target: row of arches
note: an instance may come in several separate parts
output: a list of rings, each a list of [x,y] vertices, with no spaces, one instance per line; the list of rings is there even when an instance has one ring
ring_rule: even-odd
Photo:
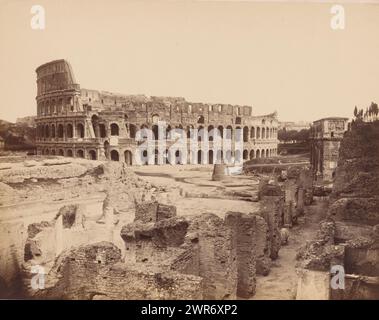
[[[238,130],[242,130],[243,141],[247,143],[251,139],[277,139],[277,128],[263,127],[246,127],[234,126],[229,125],[225,127],[221,125],[217,126],[211,125],[207,127],[200,125],[195,128],[193,125],[188,125],[185,129],[182,125],[178,125],[172,128],[169,124],[166,128],[166,138],[170,138],[172,129],[180,129],[185,130],[186,136],[188,138],[192,138],[194,133],[191,130],[198,129],[198,140],[204,140],[205,132],[207,132],[208,139],[212,142],[216,135],[222,137],[220,138],[232,139],[234,133]],[[134,139],[138,130],[149,129],[152,131],[152,138],[157,141],[159,137],[159,125],[154,125],[150,127],[144,124],[138,127],[132,123],[127,126],[127,132],[129,133],[129,137]],[[118,136],[120,131],[118,124],[112,123],[110,126],[110,136]],[[141,132],[142,138],[147,138],[148,134],[145,132]],[[105,131],[104,134],[99,136],[105,137]],[[105,130],[105,126],[103,124],[104,130]]]
[[[74,109],[73,102],[73,98],[71,97],[67,97],[63,98],[60,98],[42,101],[38,102],[37,107],[37,115],[42,116],[51,115],[60,113],[64,113],[66,111],[73,111]]]
[[[36,135],[37,139],[60,138],[83,138],[86,136],[86,132],[85,127],[83,123],[78,123],[74,126],[72,123],[62,124],[58,124],[52,123],[54,124],[38,124],[36,130]]]
[[[97,149],[91,149],[87,150],[80,148],[74,150],[69,148],[42,148],[39,152],[43,155],[53,155],[71,157],[82,158],[86,158],[92,160],[97,160],[98,158],[98,154],[96,150]]]

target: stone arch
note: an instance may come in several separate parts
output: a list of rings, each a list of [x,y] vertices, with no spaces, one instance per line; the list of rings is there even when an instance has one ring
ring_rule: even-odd
[[[248,154],[249,156],[248,150],[245,149],[243,152],[243,160],[248,160]]]
[[[117,150],[111,150],[110,155],[110,160],[115,161],[119,161],[119,154]]]
[[[51,127],[51,137],[54,138],[55,138],[56,134],[56,131],[55,124],[52,124]]]
[[[266,157],[265,150],[266,149],[262,149],[261,152],[261,158],[265,158]]]
[[[66,125],[66,134],[68,138],[73,138],[73,127],[71,123],[70,123]]]
[[[45,155],[49,155],[50,153],[49,149],[45,149]]]
[[[269,150],[270,149],[266,149],[266,157],[270,157]]]
[[[56,153],[55,149],[52,149],[51,151],[51,155],[55,155]]]
[[[235,124],[241,124],[242,120],[241,122],[241,117],[236,117],[235,120]]]
[[[71,149],[68,149],[67,152],[67,156],[69,157],[73,157],[73,153]]]
[[[99,127],[99,117],[97,115],[93,115],[91,118],[91,121],[94,133],[96,138],[100,136]]]
[[[261,138],[264,139],[266,138],[266,134],[265,130],[267,130],[263,127],[261,130]]]
[[[84,138],[85,134],[85,129],[83,124],[82,123],[78,123],[77,126],[77,134],[78,138]]]
[[[58,155],[60,156],[64,156],[64,150],[62,149],[58,149]]]
[[[45,127],[45,137],[48,138],[50,137],[50,130],[49,125],[46,124]]]
[[[203,152],[202,150],[198,150],[197,157],[197,162],[198,164],[202,164],[203,162]]]
[[[76,156],[79,158],[84,158],[84,150],[80,149],[79,148],[76,152]]]
[[[199,126],[198,128],[197,135],[197,140],[199,141],[203,141],[205,140],[204,135],[205,137],[205,131],[203,126]]]
[[[126,165],[131,166],[133,161],[132,160],[132,156],[133,158],[132,152],[130,150],[126,150],[124,153],[124,156]]]
[[[258,148],[256,151],[256,158],[260,158],[261,156],[260,151]]]
[[[119,127],[117,123],[112,123],[110,126],[111,136],[119,136]]]
[[[90,160],[97,160],[97,155],[96,150],[89,150],[88,152],[88,156]]]
[[[213,141],[214,139],[215,132],[214,127],[213,125],[209,125],[208,128],[208,141]]]
[[[217,129],[218,129],[218,133],[219,137],[223,138],[223,133],[224,135],[223,131],[224,129],[222,125],[219,125]]]
[[[204,124],[205,122],[204,116],[200,115],[198,118],[197,123],[200,124]]]
[[[262,128],[258,127],[256,129],[256,138],[259,139],[260,139],[261,135],[261,129]]]
[[[225,134],[226,139],[231,140],[233,139],[233,127],[230,125],[229,124],[226,128],[227,132],[226,130],[226,136]]]
[[[208,163],[210,164],[214,164],[213,150],[209,150],[208,153]]]
[[[252,149],[250,152],[250,160],[254,159],[255,157],[255,151]]]
[[[270,138],[269,137],[269,129],[270,128],[266,127],[266,139]]]
[[[63,138],[64,134],[64,128],[62,124],[58,124],[58,128],[57,132],[58,138]]]
[[[254,139],[255,137],[255,128],[253,125],[250,130],[250,138]]]
[[[154,140],[158,140],[159,136],[159,129],[158,124],[157,126],[156,124],[152,126],[153,138]]]

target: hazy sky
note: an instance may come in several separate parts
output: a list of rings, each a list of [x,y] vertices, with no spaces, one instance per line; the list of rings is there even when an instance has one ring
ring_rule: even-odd
[[[13,121],[18,117],[35,114],[36,77],[35,68],[51,60],[65,58],[71,63],[77,81],[83,88],[104,90],[129,94],[180,96],[194,102],[224,103],[252,105],[254,114],[263,114],[277,110],[281,121],[311,121],[328,116],[351,116],[354,106],[365,107],[372,101],[379,101],[379,4],[344,4],[346,25],[344,30],[333,31],[330,26],[332,4],[276,3],[259,3],[231,1],[168,1],[82,0],[48,1],[0,0],[0,119]],[[32,30],[30,9],[33,4],[40,4],[46,9],[46,30]]]

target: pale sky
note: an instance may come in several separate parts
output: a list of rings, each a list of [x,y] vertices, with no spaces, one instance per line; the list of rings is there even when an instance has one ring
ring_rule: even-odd
[[[333,30],[330,26],[332,3],[257,3],[246,1],[196,1],[54,0],[0,0],[0,119],[14,121],[18,117],[36,114],[36,77],[35,70],[38,66],[52,60],[64,58],[71,63],[76,79],[82,88],[103,90],[128,94],[140,94],[164,96],[181,96],[193,102],[242,104],[251,105],[256,115],[278,111],[280,121],[310,121],[329,116],[351,116],[355,105],[366,107],[373,101],[379,102],[379,4],[345,4],[345,30]],[[46,30],[32,30],[30,8],[35,4],[43,5],[46,12]]]

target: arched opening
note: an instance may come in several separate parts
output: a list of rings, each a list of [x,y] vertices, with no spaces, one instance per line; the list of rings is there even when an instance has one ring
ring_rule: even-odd
[[[89,159],[92,160],[97,160],[97,155],[95,150],[89,150],[88,155],[89,155]]]
[[[108,141],[104,141],[104,153],[106,158],[109,159],[109,152],[110,146]]]
[[[198,141],[204,141],[205,130],[204,130],[203,126],[199,126],[198,128],[198,132],[197,137],[198,135]]]
[[[235,141],[237,142],[241,142],[243,138],[243,128],[242,130],[240,126],[238,126],[234,129],[236,129],[235,134]]]
[[[261,152],[261,158],[265,158],[266,157],[265,150],[266,149],[262,149]]]
[[[113,149],[110,153],[110,159],[113,161],[119,161],[119,155],[118,151],[114,150]]]
[[[84,151],[82,149],[78,149],[76,153],[77,157],[82,158],[84,158]]]
[[[180,150],[176,150],[175,155],[175,164],[179,164],[183,163],[182,158],[182,152]]]
[[[269,137],[269,129],[267,126],[266,131],[266,139],[270,138]]]
[[[226,139],[228,140],[232,140],[233,132],[233,130],[232,125],[231,127],[230,125],[226,127]]]
[[[249,130],[247,126],[246,125],[243,129],[243,140],[244,142],[248,142],[249,138]]]
[[[127,149],[124,153],[124,156],[126,165],[131,166],[132,164],[132,152],[128,150]]]
[[[52,124],[51,129],[51,137],[54,138],[55,138],[56,134],[56,129],[54,124]]]
[[[82,123],[78,123],[77,126],[77,136],[80,138],[84,138],[85,133],[84,130],[84,125]]]
[[[200,150],[198,150],[197,159],[198,164],[202,164],[202,151]]]
[[[66,129],[66,134],[68,138],[72,138],[73,136],[73,128],[72,124],[67,124]]]
[[[256,150],[256,158],[260,158],[260,150],[258,150],[260,149]]]
[[[243,152],[243,158],[244,160],[248,160],[248,150],[245,149]]]
[[[136,126],[134,124],[130,124],[129,127],[129,132],[130,138],[133,138],[133,140],[136,136]]]
[[[235,122],[235,124],[241,124],[241,117],[236,117]]]
[[[254,150],[251,150],[250,153],[250,160],[254,159]]]
[[[49,127],[47,124],[45,127],[45,137],[48,138],[50,137]]]
[[[72,157],[73,155],[73,153],[71,149],[68,149],[67,151],[67,155],[68,157]]]
[[[213,154],[213,150],[209,150],[208,153],[208,163],[210,164],[214,164]]]
[[[116,123],[112,123],[110,126],[111,134],[111,136],[118,136],[119,134],[119,127]]]
[[[64,150],[63,149],[59,149],[58,152],[59,157],[60,156],[64,156]]]
[[[153,138],[154,140],[158,140],[158,125],[153,125],[152,128],[153,134]]]
[[[171,127],[169,124],[166,129],[166,138],[169,139],[171,138]]]
[[[99,124],[100,137],[103,138],[107,137],[106,136],[106,131],[105,124]]]
[[[265,139],[266,135],[265,128],[262,128],[261,131],[261,135],[262,139]]]
[[[261,133],[260,127],[257,127],[256,136],[257,139],[260,139]]]
[[[204,116],[203,117],[202,115],[198,117],[197,123],[200,124],[204,124],[205,121]]]
[[[56,154],[55,149],[52,149],[51,151],[51,155],[55,155]]]
[[[50,154],[49,149],[46,149],[45,151],[45,155],[49,155]]]
[[[270,157],[269,149],[266,149],[266,157]]]
[[[60,124],[58,126],[58,133],[57,131],[58,135],[58,138],[63,138],[64,132],[63,126],[64,125]]]
[[[215,132],[213,125],[209,125],[211,126],[208,126],[208,141],[213,141],[214,139],[214,130]]]
[[[253,140],[255,137],[255,127],[251,127],[250,134],[250,136]]]
[[[221,126],[218,126],[218,133],[221,138],[223,138],[223,128],[224,130],[223,126],[219,125]]]

